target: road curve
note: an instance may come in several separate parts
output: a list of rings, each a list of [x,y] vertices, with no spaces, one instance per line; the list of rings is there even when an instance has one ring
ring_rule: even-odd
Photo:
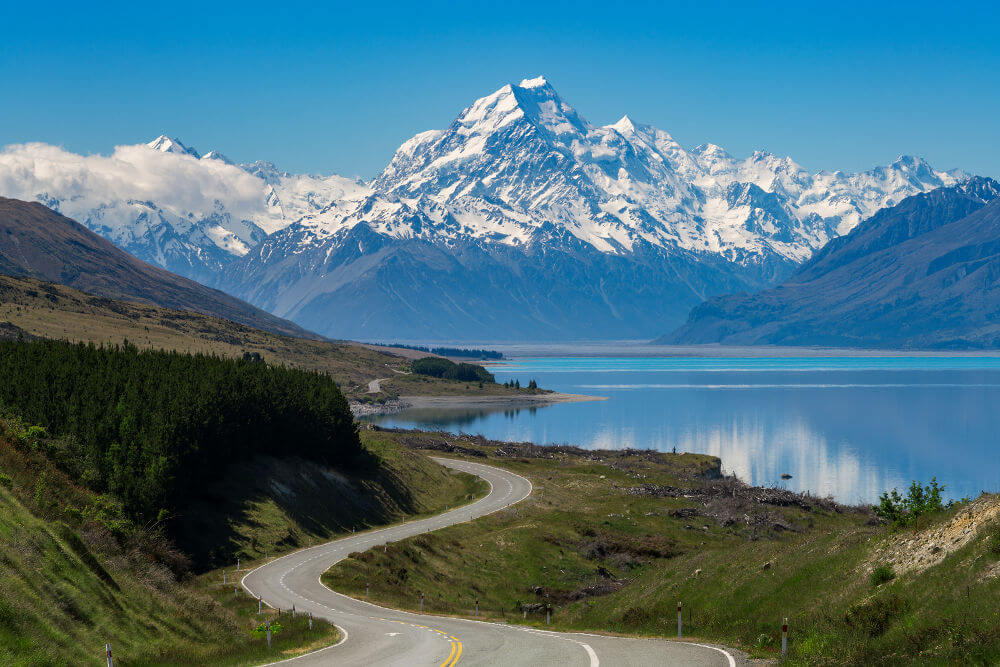
[[[491,466],[471,462],[437,458],[440,464],[483,477],[491,486],[490,494],[473,503],[432,517],[362,533],[291,553],[250,571],[241,581],[244,588],[273,607],[308,612],[337,624],[345,636],[338,645],[282,662],[296,667],[310,665],[366,665],[451,667],[455,665],[574,665],[597,667],[677,664],[733,667],[740,658],[731,651],[706,645],[662,640],[617,638],[598,635],[550,632],[526,627],[410,613],[387,609],[336,593],[320,583],[320,575],[349,554],[477,518],[506,508],[531,494],[531,483],[523,477]]]

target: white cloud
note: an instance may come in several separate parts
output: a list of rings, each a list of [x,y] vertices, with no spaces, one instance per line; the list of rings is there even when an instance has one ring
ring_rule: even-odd
[[[0,195],[32,201],[44,195],[60,200],[60,211],[73,218],[87,218],[91,211],[127,200],[149,201],[176,216],[202,218],[220,210],[217,201],[235,218],[264,222],[267,216],[264,181],[235,166],[214,160],[200,161],[190,156],[159,152],[142,145],[116,147],[112,155],[78,155],[58,147],[41,143],[7,145],[0,154]],[[111,226],[132,224],[126,211],[122,209],[121,220],[103,220]]]

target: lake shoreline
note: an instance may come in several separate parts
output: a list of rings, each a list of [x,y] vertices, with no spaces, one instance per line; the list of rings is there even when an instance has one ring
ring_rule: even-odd
[[[609,400],[606,396],[593,396],[560,392],[548,392],[519,396],[492,396],[470,395],[442,396],[403,396],[380,403],[367,403],[352,402],[350,407],[355,417],[370,417],[395,414],[407,409],[444,408],[526,408],[546,406],[561,403],[571,403]]]

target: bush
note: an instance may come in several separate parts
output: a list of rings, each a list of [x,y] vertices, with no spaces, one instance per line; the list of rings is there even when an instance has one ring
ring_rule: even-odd
[[[267,627],[266,623],[260,623],[255,629],[251,631],[251,636],[258,638],[266,637],[267,631]],[[283,626],[279,622],[275,621],[270,623],[270,629],[272,636],[276,635],[283,630]]]
[[[875,567],[871,575],[870,580],[873,587],[877,587],[890,581],[895,578],[895,573],[893,567],[883,564]]]
[[[908,603],[896,595],[884,598],[878,598],[852,606],[845,615],[845,621],[848,626],[853,628],[872,638],[878,637],[885,633],[893,624],[909,610]]]
[[[494,383],[496,378],[484,368],[475,364],[461,363],[457,364],[447,359],[435,357],[426,357],[412,362],[411,368],[414,373],[422,375],[468,382],[477,382]]]
[[[900,494],[897,489],[882,494],[879,499],[879,504],[873,508],[875,514],[884,520],[897,525],[913,525],[921,515],[940,510],[946,508],[941,497],[946,488],[936,482],[936,478],[932,478],[931,483],[922,487],[918,482],[913,481],[905,497]]]
[[[11,477],[4,473],[0,472],[0,487],[11,489],[13,485],[13,481]]]

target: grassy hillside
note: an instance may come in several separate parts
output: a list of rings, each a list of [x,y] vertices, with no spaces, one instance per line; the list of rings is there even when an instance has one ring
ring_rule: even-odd
[[[195,561],[218,566],[241,559],[243,563],[255,562],[265,556],[331,539],[357,530],[439,512],[485,494],[489,487],[476,477],[440,466],[422,454],[408,449],[375,432],[362,430],[362,445],[374,458],[374,465],[366,471],[340,471],[301,460],[260,457],[238,462],[228,468],[226,477],[211,489],[202,501],[192,507],[180,542]]]
[[[515,390],[488,384],[480,388],[478,384],[409,374],[409,359],[357,344],[311,340],[278,335],[226,320],[188,311],[171,310],[150,305],[97,297],[68,287],[27,278],[0,275],[0,338],[17,338],[20,334],[69,341],[119,344],[127,340],[141,348],[212,354],[233,358],[242,357],[246,352],[259,354],[266,361],[296,368],[321,371],[330,374],[350,399],[383,400],[401,395],[516,394]],[[368,382],[383,378],[382,391],[376,394],[367,394]]]
[[[104,642],[111,642],[119,665],[160,664],[256,664],[301,653],[337,641],[336,629],[317,620],[311,632],[306,619],[268,611],[258,617],[256,602],[233,592],[231,567],[227,586],[217,570],[194,578],[187,574],[191,554],[182,553],[150,527],[131,523],[114,497],[96,494],[79,486],[49,462],[16,421],[0,421],[0,665],[102,664]],[[215,490],[222,503],[203,506],[206,530],[199,544],[227,563],[240,556],[245,566],[304,544],[358,528],[443,510],[485,493],[484,483],[469,475],[453,472],[376,434],[366,434],[364,445],[379,462],[379,472],[363,479],[348,479],[340,473],[302,461],[256,460]],[[263,638],[252,632],[266,617],[283,625],[270,652]],[[261,471],[266,473],[253,498],[242,497],[232,490]]]
[[[261,620],[256,617],[256,603],[233,597],[233,589],[181,583],[174,571],[183,567],[185,558],[155,533],[129,523],[113,499],[77,487],[38,453],[14,444],[6,422],[0,421],[0,658],[3,665],[104,665],[104,643],[111,642],[117,664],[256,664],[312,645],[330,643],[338,639],[334,627],[318,622],[310,633],[305,622],[292,622],[286,615],[278,621],[285,627],[272,651],[267,651],[265,640],[250,634]]]
[[[638,452],[584,452],[415,433],[384,433],[406,445],[487,462],[527,476],[535,484],[533,497],[504,512],[357,556],[325,575],[324,582],[340,591],[362,595],[365,582],[372,582],[372,599],[394,607],[413,609],[423,591],[428,612],[471,615],[477,597],[486,618],[543,625],[545,604],[553,604],[555,628],[670,637],[676,634],[676,603],[682,600],[687,634],[742,647],[763,658],[778,655],[782,618],[790,619],[790,661],[803,664],[895,664],[915,661],[995,664],[1000,658],[1000,623],[995,602],[1000,591],[1000,499],[989,495],[923,520],[918,531],[879,524],[869,510],[776,489],[751,488],[732,479],[716,478],[718,460],[709,457]]]

